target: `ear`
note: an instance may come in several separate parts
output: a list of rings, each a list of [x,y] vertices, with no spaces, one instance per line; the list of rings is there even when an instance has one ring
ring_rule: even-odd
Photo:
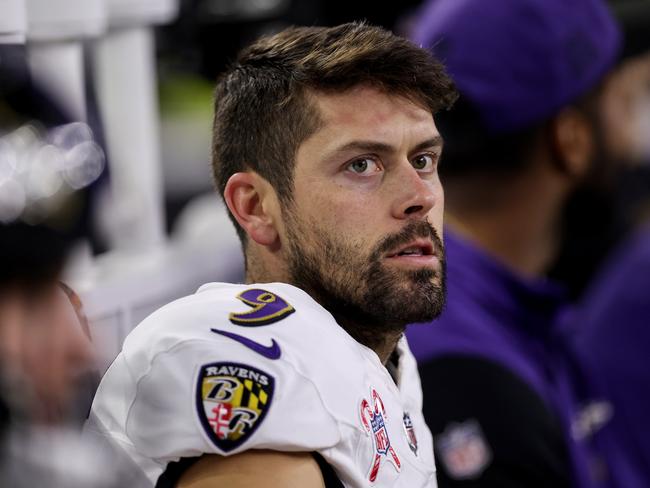
[[[240,172],[232,175],[227,182],[224,192],[224,199],[229,209],[239,224],[253,241],[264,246],[271,246],[277,241],[278,235],[272,210],[275,206],[270,202],[274,197],[274,191],[265,179],[253,172]]]
[[[582,179],[589,171],[595,146],[593,138],[594,136],[591,122],[587,116],[574,107],[566,107],[551,121],[550,126],[552,147],[561,171],[573,179]]]

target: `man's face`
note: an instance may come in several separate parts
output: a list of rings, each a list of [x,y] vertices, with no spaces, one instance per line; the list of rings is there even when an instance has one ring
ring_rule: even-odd
[[[582,293],[613,248],[640,222],[645,221],[648,204],[647,190],[650,179],[650,172],[645,169],[650,159],[650,140],[647,136],[650,130],[650,53],[627,60],[606,78],[590,118],[593,144],[589,171],[586,177],[570,196],[564,207],[563,233],[557,258],[549,272],[550,276],[567,284],[573,295],[578,296]]]
[[[650,160],[650,139],[648,135],[650,128],[650,52],[628,59],[619,66],[609,78],[600,101],[600,112],[603,128],[603,135],[609,156],[619,161],[630,163],[643,163]]]
[[[15,392],[10,389],[9,394],[25,394],[21,400],[35,420],[43,422],[61,421],[74,398],[79,379],[94,366],[92,346],[69,299],[56,282],[43,285],[39,293],[27,298],[25,291],[17,288],[13,293],[0,295],[0,371],[10,388],[21,387]]]
[[[80,380],[94,367],[94,353],[90,339],[86,334],[80,320],[70,299],[57,283],[35,302],[31,304],[23,347],[23,369],[28,378],[32,381],[36,400],[42,406],[36,413],[42,421],[57,422],[64,415],[74,396]]]
[[[314,96],[322,122],[321,128],[300,146],[296,156],[293,202],[283,208],[286,258],[292,283],[308,292],[337,318],[377,326],[399,327],[411,322],[431,320],[440,313],[444,299],[444,254],[441,239],[444,197],[437,170],[442,143],[430,112],[402,97],[390,96],[374,88],[361,86],[341,94],[318,94]]]

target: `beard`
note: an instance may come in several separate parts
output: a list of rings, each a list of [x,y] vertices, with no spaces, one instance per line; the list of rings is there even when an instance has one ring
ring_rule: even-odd
[[[401,232],[386,236],[369,251],[364,252],[368,242],[361,240],[356,241],[328,233],[314,224],[306,226],[292,218],[287,222],[289,276],[292,284],[304,290],[334,316],[339,324],[358,341],[368,345],[373,343],[381,333],[402,332],[408,323],[429,321],[439,316],[444,306],[445,288],[445,265],[443,244],[435,229],[427,221],[414,221],[407,224]],[[400,246],[407,244],[417,237],[430,239],[441,266],[437,269],[405,270],[387,266],[383,261],[386,255]]]
[[[563,284],[574,301],[580,299],[609,255],[630,231],[633,224],[629,219],[634,213],[634,202],[640,202],[650,186],[650,171],[644,174],[637,163],[616,158],[608,149],[604,142],[606,138],[602,122],[595,114],[590,116],[594,138],[595,150],[586,176],[568,198],[563,209],[557,255],[547,271],[547,276]]]
[[[548,271],[548,276],[563,283],[567,288],[572,299],[581,298],[611,254],[624,240],[650,219],[650,166],[642,166],[634,167],[631,161],[621,161],[616,163],[620,169],[611,182],[611,188],[595,187],[579,188],[568,200],[564,210],[562,226],[562,235],[557,256]]]

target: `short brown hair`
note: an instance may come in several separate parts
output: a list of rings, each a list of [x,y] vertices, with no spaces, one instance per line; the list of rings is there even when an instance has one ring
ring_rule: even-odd
[[[374,85],[391,94],[403,96],[429,109],[432,114],[453,104],[457,96],[454,86],[442,67],[429,52],[381,28],[359,23],[349,23],[335,27],[293,27],[272,36],[262,38],[241,52],[237,60],[221,77],[216,88],[213,136],[213,170],[216,183],[222,197],[228,180],[236,172],[252,170],[264,177],[275,189],[281,202],[285,204],[292,201],[294,159],[299,145],[319,128],[320,120],[318,112],[309,99],[308,92],[342,92],[362,84]],[[245,242],[245,233],[233,219],[240,238]]]

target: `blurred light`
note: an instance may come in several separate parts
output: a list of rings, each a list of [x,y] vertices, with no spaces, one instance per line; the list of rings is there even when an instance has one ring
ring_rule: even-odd
[[[100,146],[91,140],[87,140],[78,144],[68,151],[65,156],[64,171],[63,175],[66,181],[73,189],[77,190],[85,187],[89,185],[99,178],[104,169],[105,163],[104,153]]]
[[[26,201],[25,194],[21,185],[20,185],[14,180],[10,179],[0,183],[0,222],[5,223],[9,223],[20,217],[24,210]]]
[[[27,194],[31,200],[37,200],[43,198],[47,198],[52,196],[61,189],[63,181],[59,171],[63,166],[63,151],[53,145],[45,145],[39,149],[33,158],[29,166],[26,184]]]
[[[0,138],[0,221],[7,222],[20,218],[31,223],[36,223],[57,211],[71,193],[88,186],[98,179],[105,167],[105,156],[103,150],[93,139],[93,132],[87,124],[79,122],[59,126],[47,131],[33,123],[27,124]]]
[[[0,184],[5,181],[13,177],[16,170],[17,162],[17,156],[11,145],[5,139],[0,139]]]
[[[23,155],[39,143],[40,138],[39,135],[40,130],[32,123],[22,126],[6,136],[6,140],[13,148],[17,155]]]
[[[93,140],[93,134],[91,129],[87,124],[80,122],[76,122],[57,127],[51,130],[49,135],[49,139],[52,144],[63,149],[71,149],[80,144]]]

